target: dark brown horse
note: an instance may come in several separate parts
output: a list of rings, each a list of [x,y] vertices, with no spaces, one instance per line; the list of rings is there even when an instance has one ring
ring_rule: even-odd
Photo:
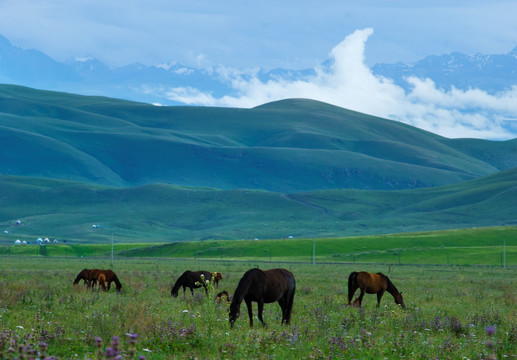
[[[379,307],[381,299],[385,291],[388,291],[394,298],[396,304],[400,305],[404,308],[405,306],[402,295],[397,289],[387,276],[381,273],[357,272],[353,272],[349,275],[348,284],[348,304],[350,305],[355,292],[359,287],[360,291],[360,295],[353,304],[355,306],[361,307],[362,300],[365,293],[372,294],[377,294],[377,307]]]
[[[296,285],[295,279],[292,273],[284,269],[274,269],[264,271],[256,268],[247,271],[240,280],[234,294],[230,307],[229,322],[232,327],[240,312],[240,305],[244,299],[247,306],[250,323],[251,328],[253,325],[252,302],[258,302],[258,317],[262,324],[265,325],[262,315],[264,303],[278,302],[282,310],[282,324],[289,324],[291,315]]]
[[[97,269],[91,269],[88,274],[88,279],[90,283],[90,287],[93,289],[98,280],[101,287],[101,284],[98,277],[102,274],[104,277],[104,285],[107,292],[110,288],[113,281],[116,285],[116,291],[121,292],[122,285],[117,276],[113,271],[109,269],[105,270]]]
[[[197,271],[195,272],[187,270],[178,278],[171,291],[171,296],[177,297],[180,287],[183,287],[184,295],[186,291],[186,288],[190,288],[191,293],[193,296],[193,289],[196,288],[204,287],[206,293],[208,296],[208,291],[205,283],[211,281],[212,276],[210,272],[204,271]]]
[[[73,284],[76,285],[81,281],[79,280],[83,280],[85,285],[89,286],[88,273],[89,275],[90,269],[83,269],[77,276],[75,279]]]
[[[214,299],[216,303],[223,303],[223,302],[227,303],[231,303],[231,298],[229,295],[228,291],[224,290],[223,290],[216,295]]]

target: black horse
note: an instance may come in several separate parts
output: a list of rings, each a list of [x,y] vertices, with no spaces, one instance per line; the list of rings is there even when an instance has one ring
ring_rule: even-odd
[[[193,296],[193,289],[196,288],[204,287],[206,293],[208,296],[208,291],[206,285],[206,281],[211,281],[212,276],[210,272],[204,271],[197,271],[195,272],[187,270],[178,278],[171,291],[171,296],[177,297],[180,287],[183,287],[184,293],[185,295],[186,287],[190,288],[191,293]]]
[[[262,317],[264,303],[271,303],[277,300],[282,310],[282,323],[289,324],[291,315],[296,285],[295,279],[292,273],[284,269],[273,269],[264,271],[256,268],[247,271],[240,280],[236,289],[230,306],[229,321],[232,328],[240,312],[240,306],[243,300],[246,302],[251,328],[253,325],[252,302],[258,302],[258,317],[264,326],[265,324]]]

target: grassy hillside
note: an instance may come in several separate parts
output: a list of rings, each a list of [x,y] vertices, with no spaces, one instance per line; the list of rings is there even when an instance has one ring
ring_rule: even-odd
[[[0,234],[2,243],[13,243],[16,239],[33,241],[38,237],[56,238],[74,243],[107,243],[113,236],[116,242],[170,242],[196,240],[225,239],[310,238],[380,234],[488,226],[505,226],[516,225],[515,202],[517,195],[517,168],[475,180],[443,187],[396,191],[333,190],[289,194],[284,194],[255,190],[224,190],[163,185],[149,185],[133,188],[118,188],[46,179],[0,176],[0,229],[8,232]],[[100,224],[101,228],[92,228],[92,224]],[[23,224],[16,226],[16,220],[21,220]]]
[[[393,190],[445,185],[476,178],[517,166],[517,142],[454,141],[396,122],[365,115],[315,101],[305,100],[285,100],[249,109],[193,107],[160,107],[100,97],[90,97],[36,90],[12,85],[0,85],[0,173],[8,175],[35,176],[119,186],[134,186],[159,183],[227,189],[260,189],[283,193],[344,188]]]

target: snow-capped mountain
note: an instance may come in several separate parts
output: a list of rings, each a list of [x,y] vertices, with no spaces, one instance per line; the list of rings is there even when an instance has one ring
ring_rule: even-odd
[[[394,64],[377,64],[371,69],[374,73],[391,79],[404,88],[408,86],[404,78],[410,76],[415,76],[421,78],[431,78],[438,87],[447,89],[453,86],[459,89],[477,88],[492,93],[503,91],[517,85],[517,46],[510,53],[503,55],[468,55],[460,53],[454,53],[437,56],[429,56],[413,64],[398,63]]]
[[[38,50],[27,50],[13,45],[4,37],[0,35],[0,82],[16,84],[44,89],[69,92],[88,95],[100,95],[144,102],[171,105],[181,104],[176,100],[170,100],[169,92],[179,89],[208,94],[216,98],[235,95],[239,90],[238,83],[240,79],[245,79],[253,76],[262,81],[285,79],[290,81],[315,76],[316,69],[293,70],[287,69],[275,69],[268,71],[260,69],[242,71],[223,67],[211,68],[196,68],[184,66],[175,62],[150,66],[139,64],[133,64],[117,68],[110,68],[92,56],[80,57],[65,63],[59,63]],[[377,64],[370,69],[374,75],[391,79],[398,85],[407,90],[410,85],[404,79],[410,76],[432,79],[438,87],[448,89],[453,86],[460,89],[476,88],[493,93],[506,90],[517,84],[517,47],[509,53],[501,55],[467,55],[459,53],[446,54],[438,56],[429,56],[415,63]],[[322,67],[329,66],[324,63]]]

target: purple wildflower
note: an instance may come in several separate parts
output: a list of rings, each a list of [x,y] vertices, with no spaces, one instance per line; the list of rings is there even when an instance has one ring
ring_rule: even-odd
[[[487,326],[486,328],[486,332],[488,336],[493,336],[495,332],[495,330],[496,330],[494,326]]]
[[[114,336],[113,335],[111,344],[114,350],[116,351],[118,348],[118,347],[120,344],[118,336]]]
[[[106,358],[113,358],[115,355],[115,350],[111,347],[107,347],[106,350],[105,354]]]
[[[48,348],[48,344],[47,343],[42,341],[42,342],[39,343],[39,347],[41,352],[44,353],[45,353]]]
[[[101,338],[99,337],[95,337],[95,347],[99,348],[103,346],[102,345],[103,343]]]

